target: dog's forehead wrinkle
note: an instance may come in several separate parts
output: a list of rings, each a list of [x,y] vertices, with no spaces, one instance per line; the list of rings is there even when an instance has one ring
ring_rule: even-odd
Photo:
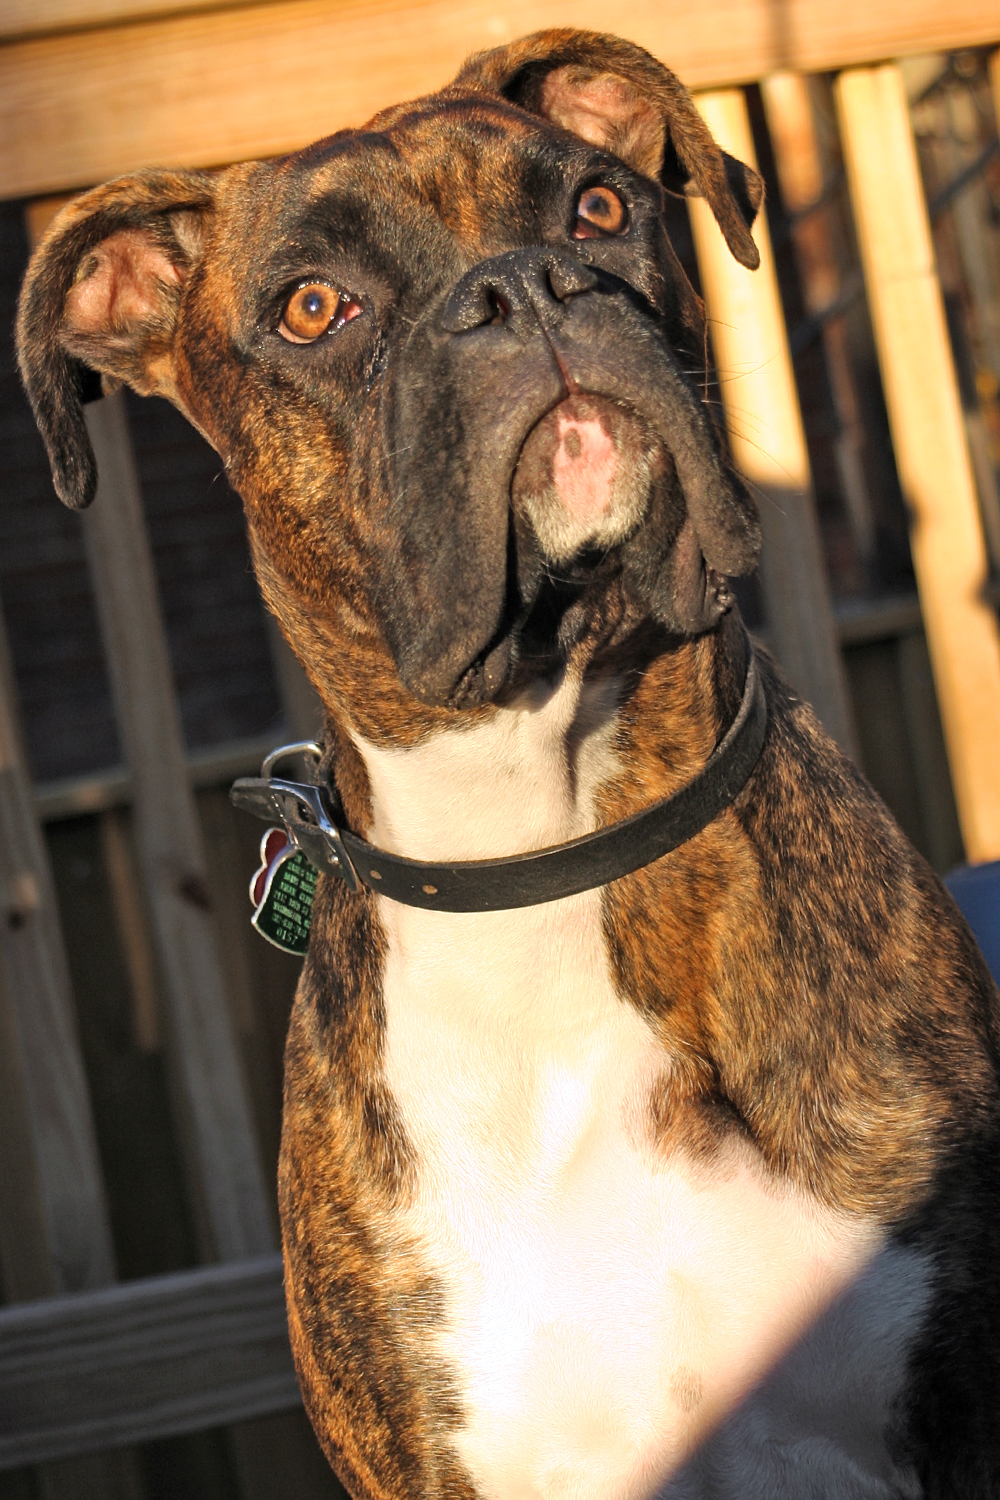
[[[508,127],[509,108],[501,107],[504,117],[500,129],[493,118],[460,113],[449,134],[446,149],[442,149],[440,124],[432,111],[393,129],[400,136],[400,150],[438,209],[459,230],[468,222],[467,202],[473,198],[477,204],[476,228],[480,234],[488,233],[490,215],[507,215],[507,228],[514,232],[527,207],[532,220],[539,221],[535,200],[542,186],[549,193],[556,182],[566,185],[602,171],[614,178],[627,171],[622,163],[538,119],[519,118],[517,132]]]
[[[363,128],[341,130],[275,162],[274,168],[289,185],[291,191],[300,189],[303,172],[320,175],[325,171],[337,171],[340,164],[367,161],[374,157],[380,158],[384,167],[389,165],[389,158],[399,159],[398,147],[388,131]]]
[[[372,124],[379,126],[403,149],[409,141],[438,153],[444,148],[453,152],[462,152],[470,139],[487,139],[503,148],[545,130],[544,122],[500,98],[483,94],[446,94],[437,95],[376,117]]]
[[[334,159],[311,171],[304,182],[288,182],[289,203],[301,202],[307,206],[328,198],[350,198],[356,213],[370,215],[384,211],[389,203],[400,206],[417,193],[417,175],[403,154],[394,148],[388,155],[371,149],[371,138],[364,138],[356,150],[340,154]]]
[[[412,172],[396,154],[375,159],[368,150],[352,153],[346,150],[308,170],[286,163],[251,183],[253,189],[237,196],[223,226],[223,253],[235,237],[239,249],[232,254],[238,264],[293,264],[298,259],[322,260],[325,255],[352,250],[367,243],[376,249],[388,226],[407,218],[407,205],[415,206],[420,196]],[[386,206],[391,201],[397,206],[390,215]]]

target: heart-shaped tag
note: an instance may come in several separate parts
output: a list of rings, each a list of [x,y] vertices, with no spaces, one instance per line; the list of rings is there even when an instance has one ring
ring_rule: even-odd
[[[283,828],[270,828],[264,833],[260,848],[261,866],[250,882],[250,900],[255,908],[251,923],[266,940],[286,952],[302,956],[307,949],[317,871],[291,842]]]

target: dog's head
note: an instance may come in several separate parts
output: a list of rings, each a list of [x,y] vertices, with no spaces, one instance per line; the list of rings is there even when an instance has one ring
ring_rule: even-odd
[[[723,458],[697,388],[705,354],[702,311],[662,227],[663,192],[704,195],[738,261],[758,264],[749,229],[762,194],[758,176],[719,150],[678,79],[637,46],[591,33],[558,30],[471,59],[448,88],[279,161],[239,165],[218,174],[147,172],[109,182],[66,207],[37,251],[26,281],[18,324],[22,371],[65,503],[86,506],[97,482],[81,402],[118,382],[171,399],[218,450],[245,505],[262,588],[331,708],[377,739],[495,701],[539,661],[551,665],[589,634],[610,640],[648,616],[679,635],[711,628],[728,603],[723,575],[749,572],[760,546],[753,504]]]

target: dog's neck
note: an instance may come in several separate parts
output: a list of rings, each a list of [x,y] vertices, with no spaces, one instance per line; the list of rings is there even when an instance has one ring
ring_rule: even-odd
[[[562,843],[594,828],[594,791],[611,772],[614,764],[614,728],[620,695],[619,680],[610,674],[584,682],[566,673],[555,683],[538,683],[480,724],[437,732],[419,745],[401,750],[380,748],[357,740],[371,786],[371,841],[392,852],[423,860],[466,860],[504,856]]]
[[[619,805],[610,817],[601,790],[614,785],[618,805],[624,789],[629,813],[671,792],[700,771],[736,707],[721,700],[715,667],[717,656],[731,647],[729,640],[714,636],[676,644],[642,662],[634,652],[582,673],[572,663],[555,678],[538,681],[484,719],[435,732],[416,745],[403,748],[378,747],[356,732],[350,738],[362,761],[369,791],[364,824],[367,838],[385,850],[415,859],[450,861],[496,858],[563,843],[623,815]],[[652,694],[655,700],[655,742],[642,748],[653,757],[653,781],[635,761],[631,732],[634,700]],[[743,667],[734,667],[733,682],[741,685]]]

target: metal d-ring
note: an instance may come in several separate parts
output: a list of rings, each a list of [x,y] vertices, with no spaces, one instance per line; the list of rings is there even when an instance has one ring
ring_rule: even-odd
[[[314,769],[318,774],[318,765],[323,753],[322,747],[316,742],[311,740],[291,743],[275,748],[264,759],[261,766],[261,778],[266,780],[271,778],[274,767],[286,758],[299,754],[303,756],[312,756],[315,761]]]

